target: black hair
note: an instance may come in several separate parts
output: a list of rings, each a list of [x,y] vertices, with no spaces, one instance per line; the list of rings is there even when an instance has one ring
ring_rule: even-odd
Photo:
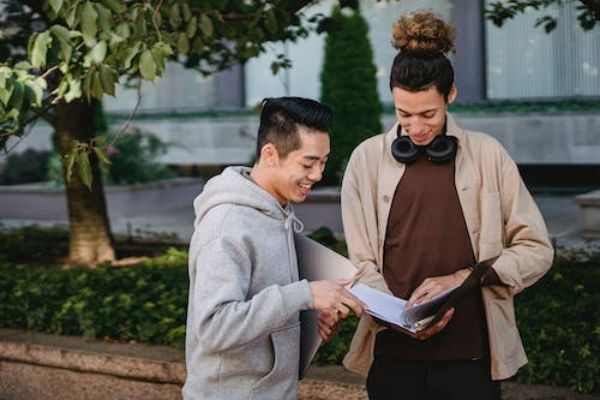
[[[276,98],[267,98],[263,99],[257,142],[257,160],[260,159],[260,152],[264,145],[271,143],[275,146],[280,157],[284,158],[292,151],[300,148],[301,142],[298,133],[298,125],[303,126],[312,130],[324,133],[328,133],[332,123],[333,113],[330,108],[314,100],[300,97],[280,97]]]

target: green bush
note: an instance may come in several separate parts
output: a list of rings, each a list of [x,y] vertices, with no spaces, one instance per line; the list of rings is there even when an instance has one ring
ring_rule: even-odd
[[[376,68],[373,62],[373,53],[368,36],[368,26],[359,11],[342,11],[337,5],[333,10],[331,18],[331,29],[325,41],[325,52],[321,80],[321,101],[333,109],[334,117],[331,132],[331,152],[325,173],[324,182],[328,184],[336,184],[340,181],[351,153],[358,144],[370,136],[381,133],[382,127],[380,122],[382,109],[377,91]]]
[[[0,174],[0,184],[5,185],[11,185],[31,183],[45,181],[47,174],[47,165],[50,153],[46,151],[37,151],[32,149],[28,149],[21,153],[13,153],[8,155],[5,165]]]
[[[129,342],[133,341],[184,347],[188,282],[187,277],[187,253],[171,249],[164,255],[134,267],[117,267],[104,265],[95,269],[79,268],[64,270],[57,267],[35,267],[11,264],[0,260],[0,322],[4,328],[24,328],[36,331],[69,335],[80,335],[91,338],[108,338]]]
[[[581,392],[600,392],[600,252],[582,261],[569,256],[558,256],[552,270],[540,281],[516,297],[516,316],[529,361],[527,367],[521,370],[517,377],[520,382],[529,383],[542,383],[569,387]]]
[[[187,252],[172,249],[161,255],[133,267],[116,267],[104,265],[96,269],[73,269],[63,270],[57,267],[23,266],[7,260],[41,251],[43,245],[64,237],[64,232],[59,230],[50,231],[45,239],[40,228],[29,230],[23,229],[10,236],[0,234],[0,327],[28,329],[43,332],[169,345],[183,348],[188,285],[187,276]],[[600,252],[588,254],[559,252],[553,267],[543,279],[515,298],[517,321],[530,362],[517,376],[519,382],[567,386],[581,392],[600,393],[600,263]],[[351,316],[342,323],[339,334],[319,350],[314,362],[325,364],[339,364],[346,353],[358,320]],[[329,230],[321,228],[310,236],[341,253],[345,253],[345,243],[334,236]]]

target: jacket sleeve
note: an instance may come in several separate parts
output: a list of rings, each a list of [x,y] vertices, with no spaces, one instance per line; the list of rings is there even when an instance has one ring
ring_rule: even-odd
[[[357,149],[353,153],[349,161],[345,172],[341,190],[341,206],[343,226],[348,248],[349,258],[358,268],[354,283],[361,283],[387,293],[391,293],[377,265],[378,241],[378,232],[376,207],[377,195],[371,195],[370,188],[376,186],[372,184],[361,184],[357,172],[367,166],[361,164],[361,158],[365,157]]]
[[[502,212],[504,233],[504,247],[500,255],[491,265],[502,282],[507,286],[512,295],[516,294],[537,281],[548,271],[552,263],[554,253],[543,218],[531,195],[523,183],[515,163],[502,147],[500,153],[501,166],[500,185],[500,199]]]
[[[194,316],[195,326],[191,327],[207,351],[217,352],[224,351],[246,344],[285,325],[297,311],[312,308],[312,295],[308,282],[304,280],[286,285],[270,285],[248,299],[248,293],[251,280],[252,267],[248,249],[244,249],[240,243],[231,238],[222,235],[204,245],[195,256],[194,293],[189,297],[194,303]]]

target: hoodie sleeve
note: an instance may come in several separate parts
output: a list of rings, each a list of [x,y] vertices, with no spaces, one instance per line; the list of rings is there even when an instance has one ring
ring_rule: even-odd
[[[195,264],[196,271],[194,289],[191,299],[194,303],[195,320],[196,324],[187,329],[196,329],[195,333],[207,351],[218,352],[244,345],[283,326],[297,311],[312,308],[312,295],[308,282],[304,280],[283,286],[277,285],[268,286],[248,300],[247,295],[250,284],[252,267],[248,252],[232,238],[222,235],[204,245],[196,255]]]

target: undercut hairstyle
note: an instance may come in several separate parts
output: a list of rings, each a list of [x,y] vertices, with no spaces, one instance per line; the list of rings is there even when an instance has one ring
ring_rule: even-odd
[[[257,142],[257,161],[260,157],[261,150],[267,143],[272,143],[283,160],[289,153],[301,147],[301,140],[298,131],[299,125],[312,130],[328,134],[332,122],[333,114],[330,108],[314,100],[298,97],[280,97],[276,98],[267,98],[263,100]]]
[[[390,76],[390,90],[396,87],[413,92],[428,90],[431,86],[435,86],[438,92],[448,101],[449,95],[454,82],[454,71],[450,61],[445,54],[449,52],[455,52],[454,42],[455,36],[455,31],[452,25],[446,22],[433,12],[419,12],[406,16],[401,17],[394,26],[392,45],[400,51],[394,59]]]

